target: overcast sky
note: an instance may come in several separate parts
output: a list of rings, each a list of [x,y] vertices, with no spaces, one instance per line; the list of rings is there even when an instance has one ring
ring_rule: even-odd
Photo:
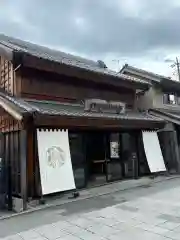
[[[163,62],[167,58],[175,58],[175,56],[180,56],[180,0],[50,0],[0,0],[0,32],[9,35],[40,44],[45,45],[78,55],[93,59],[103,59],[109,67],[117,70],[125,63],[159,73],[172,76],[173,70],[169,67],[170,63]]]

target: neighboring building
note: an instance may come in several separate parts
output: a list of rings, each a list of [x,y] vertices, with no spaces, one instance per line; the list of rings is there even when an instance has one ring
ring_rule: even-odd
[[[3,134],[1,140],[4,145],[1,153],[5,166],[8,166],[8,185],[5,189],[10,194],[23,199],[24,209],[26,205],[26,201],[30,198],[40,197],[43,193],[42,187],[40,155],[38,133],[45,131],[51,133],[65,129],[68,135],[72,165],[77,189],[83,187],[105,182],[134,177],[137,168],[132,166],[132,158],[138,159],[138,175],[141,176],[149,173],[142,141],[142,130],[156,130],[164,127],[164,121],[145,112],[137,112],[135,99],[137,91],[146,91],[152,86],[148,82],[111,71],[100,61],[96,62],[19,40],[0,35],[0,100],[1,118],[0,127]],[[56,160],[61,159],[59,166],[64,164],[64,154],[59,147],[51,146],[52,141],[44,136],[44,144],[49,144],[45,161],[52,167],[56,168]],[[56,177],[55,182],[64,185],[66,180],[61,181]],[[52,193],[49,185],[48,193]],[[64,173],[58,174],[60,178]]]
[[[162,146],[166,154],[166,158],[168,158],[171,163],[169,161],[169,166],[179,172],[180,166],[180,161],[179,157],[180,155],[176,150],[178,144],[179,151],[180,153],[180,82],[176,81],[164,76],[140,69],[131,66],[126,63],[122,69],[121,69],[120,73],[124,74],[131,77],[135,77],[142,80],[152,84],[148,91],[138,91],[136,94],[137,108],[142,111],[147,110],[151,115],[163,118],[167,122],[166,127],[164,130],[164,136],[162,139],[163,143]],[[176,160],[173,164],[173,157],[176,153]]]

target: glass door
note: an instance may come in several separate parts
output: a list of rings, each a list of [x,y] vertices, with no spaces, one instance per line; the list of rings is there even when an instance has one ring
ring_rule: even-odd
[[[138,164],[137,147],[137,143],[136,142],[137,138],[136,133],[132,131],[133,132],[130,132],[122,133],[121,140],[122,138],[122,153],[123,171],[123,177],[126,178],[137,178],[138,176]]]
[[[121,155],[121,145],[120,134],[118,133],[111,133],[107,135],[106,140],[106,170],[107,180],[108,182],[122,179],[122,174]]]
[[[78,189],[85,187],[87,183],[86,176],[86,165],[84,149],[83,138],[84,137],[82,133],[71,133],[73,132],[69,133],[69,139],[71,158],[72,164],[75,181],[76,187]]]

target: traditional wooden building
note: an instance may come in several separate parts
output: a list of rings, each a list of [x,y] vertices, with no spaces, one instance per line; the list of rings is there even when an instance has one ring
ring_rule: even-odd
[[[165,158],[170,172],[179,173],[180,171],[180,82],[164,76],[147,71],[125,64],[120,73],[124,74],[131,77],[135,77],[144,81],[151,84],[151,86],[148,91],[137,91],[136,96],[138,109],[143,111],[147,110],[151,115],[159,117],[166,121],[166,125],[162,132],[160,136],[162,144],[161,143],[164,154],[164,158]]]
[[[149,172],[142,141],[142,130],[157,130],[164,127],[164,121],[160,118],[151,116],[146,111],[138,112],[136,104],[136,91],[147,91],[152,84],[145,81],[109,70],[102,61],[92,61],[12,38],[0,34],[0,110],[0,127],[2,135],[1,140],[1,155],[7,170],[5,191],[23,200],[25,210],[27,199],[42,196],[42,183],[38,147],[38,135],[40,131],[68,131],[68,136],[72,166],[77,189],[98,183],[134,177],[135,173],[140,176]],[[67,179],[62,181],[56,178],[56,183],[64,184]],[[136,159],[136,168],[131,159]],[[52,154],[59,154],[57,147],[56,150]],[[48,158],[52,153],[49,148]]]

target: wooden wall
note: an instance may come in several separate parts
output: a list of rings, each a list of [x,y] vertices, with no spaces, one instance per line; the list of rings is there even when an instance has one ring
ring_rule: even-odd
[[[10,115],[5,112],[4,113],[1,111],[2,116],[1,114],[0,117],[0,132],[4,132],[3,133],[7,132],[16,131],[22,129],[22,123],[18,121],[13,119]]]
[[[23,97],[39,99],[53,100],[66,101],[72,101],[83,100],[87,98],[99,98],[108,100],[121,101],[128,103],[128,105],[134,105],[134,98],[135,94],[134,90],[128,89],[121,87],[122,88],[113,87],[101,84],[94,83],[80,80],[79,79],[56,74],[40,72],[41,71],[25,68],[24,68],[18,76],[19,85],[21,85],[20,95]]]
[[[14,73],[13,66],[12,62],[7,60],[1,56],[0,57],[0,88],[1,88],[9,93],[13,95],[16,95],[17,91],[16,90],[15,77]],[[2,109],[0,109],[0,131],[2,132],[15,131],[20,129],[21,128],[21,124],[16,121]]]
[[[5,154],[6,164],[9,165],[11,174],[10,178],[11,180],[10,186],[12,191],[12,194],[15,196],[21,196],[21,182],[20,184],[21,178],[21,171],[20,152],[20,131],[14,131],[12,132],[7,132],[4,134],[5,138]]]
[[[3,133],[4,139],[4,152],[5,164],[7,165],[8,169],[8,182],[6,187],[10,188],[11,189],[7,191],[12,191],[12,194],[16,196],[20,196],[21,194],[20,178],[21,176],[20,157],[20,141],[19,137],[20,131],[19,131],[22,127],[21,123],[17,121],[11,116],[1,108],[0,109],[0,132]],[[13,95],[16,95],[16,91],[15,78],[13,66],[12,62],[7,60],[4,58],[0,56],[0,88],[4,90]]]

